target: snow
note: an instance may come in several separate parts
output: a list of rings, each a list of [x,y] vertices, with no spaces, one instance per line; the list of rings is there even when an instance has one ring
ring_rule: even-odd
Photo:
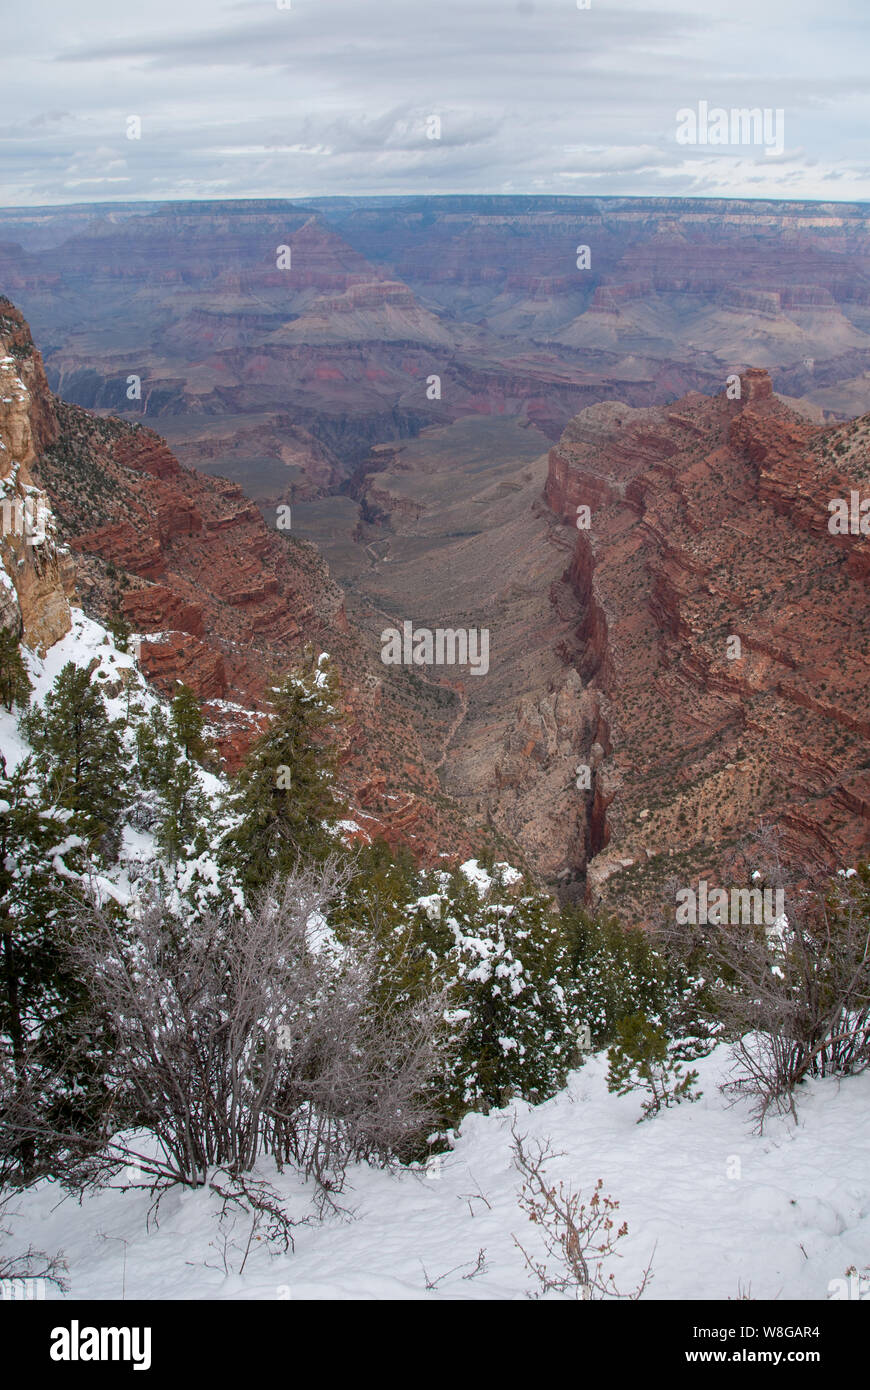
[[[29,746],[19,733],[17,728],[18,712],[10,713],[0,706],[0,754],[6,761],[7,773],[11,774],[29,752]]]
[[[439,892],[419,897],[410,905],[410,909],[419,908],[425,912],[430,921],[438,922],[445,899]]]
[[[134,699],[147,714],[157,705],[167,706],[141,674],[135,654],[118,651],[112,634],[78,608],[71,608],[71,630],[48,650],[43,658],[23,646],[22,650],[33,687],[32,702],[41,705],[63,667],[69,662],[82,669],[94,665],[91,680],[102,692],[109,717],[126,723],[128,698]],[[94,875],[90,881],[104,900],[109,897],[126,907],[136,896],[135,882],[148,876],[148,867],[158,857],[155,836],[126,823],[122,829],[122,842],[118,865],[113,866],[109,874]],[[0,752],[6,758],[7,775],[11,773],[31,750],[18,729],[19,712],[9,713],[0,706]],[[215,884],[219,870],[212,855],[204,854],[177,867],[177,888],[183,892],[197,876],[204,884]],[[205,796],[214,804],[226,784],[217,776],[194,764],[195,771]],[[54,866],[59,874],[70,876],[60,857],[72,840],[55,850]],[[118,686],[121,672],[129,672],[119,694],[108,695],[105,689]],[[125,732],[132,758],[132,733]]]
[[[485,869],[481,867],[476,859],[471,859],[461,864],[459,870],[467,880],[475,886],[481,896],[488,890],[492,882],[492,878]]]
[[[630,1227],[613,1267],[620,1288],[634,1287],[653,1251],[653,1281],[644,1297],[673,1300],[736,1298],[740,1284],[758,1299],[826,1300],[830,1281],[843,1277],[847,1267],[865,1268],[870,1240],[870,1076],[811,1082],[799,1092],[797,1126],[790,1118],[770,1122],[763,1138],[753,1133],[746,1108],[723,1099],[716,1086],[728,1070],[723,1048],[697,1063],[704,1097],[637,1125],[639,1100],[607,1093],[605,1056],[592,1057],[557,1097],[533,1109],[520,1101],[502,1111],[465,1117],[453,1150],[425,1169],[388,1171],[359,1166],[351,1169],[340,1202],[351,1214],[295,1228],[296,1251],[275,1256],[254,1242],[243,1276],[237,1274],[251,1225],[241,1217],[230,1231],[229,1274],[224,1274],[216,1198],[206,1190],[172,1190],[160,1200],[159,1225],[145,1222],[151,1198],[146,1192],[105,1190],[78,1202],[50,1183],[39,1184],[17,1200],[13,1243],[63,1251],[70,1265],[71,1298],[111,1299],[126,1298],[293,1299],[389,1298],[518,1299],[531,1292],[530,1277],[512,1235],[535,1254],[535,1231],[515,1203],[521,1180],[512,1165],[510,1126],[563,1152],[547,1171],[590,1194],[599,1176]],[[312,1214],[313,1187],[264,1163],[258,1173],[271,1181],[294,1218]],[[484,1272],[468,1279],[480,1250],[486,1251]]]
[[[506,862],[495,863],[493,875],[480,865],[477,859],[470,859],[459,866],[459,870],[469,883],[473,884],[481,897],[486,896],[495,881],[508,887],[522,882],[523,876],[520,872]]]
[[[211,698],[204,702],[210,709],[215,709],[221,712],[246,716],[251,719],[262,717],[257,713],[237,703],[217,698]],[[147,637],[149,641],[153,639]]]
[[[31,679],[35,688],[35,698],[41,704],[64,665],[71,661],[78,667],[88,667],[95,657],[98,663],[93,676],[100,672],[110,679],[116,679],[121,669],[137,669],[134,655],[120,652],[115,646],[113,638],[102,625],[87,617],[81,609],[71,608],[71,631],[53,645],[42,659],[32,653],[26,653]],[[138,694],[150,705],[157,703],[157,697],[147,686],[137,671]],[[126,696],[107,702],[112,717],[122,717],[126,708]]]

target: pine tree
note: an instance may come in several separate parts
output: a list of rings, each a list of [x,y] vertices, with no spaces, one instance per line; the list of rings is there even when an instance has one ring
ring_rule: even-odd
[[[635,1090],[645,1091],[648,1097],[643,1101],[641,1119],[651,1118],[661,1109],[687,1101],[700,1100],[701,1094],[695,1087],[699,1072],[691,1070],[683,1075],[681,1064],[676,1059],[674,1047],[661,1025],[640,1011],[619,1021],[615,1039],[608,1051],[608,1091],[620,1095],[626,1095]]]
[[[460,1115],[465,1109],[504,1105],[512,1094],[537,1102],[555,1093],[564,1083],[568,1070],[581,1060],[579,1049],[582,1022],[569,933],[546,892],[528,892],[516,899],[496,868],[490,887],[482,893],[459,872],[452,876],[440,927],[445,939],[453,938],[446,954],[459,984],[458,1007],[468,1017],[451,1079],[454,1113]]]
[[[666,965],[650,933],[622,924],[618,919],[602,914],[591,914],[581,907],[572,904],[563,906],[561,915],[572,941],[571,953],[575,969],[582,1019],[590,1028],[593,1044],[596,1048],[612,1041],[621,1020],[641,1009],[651,1015],[664,1013],[672,989],[667,976]]]
[[[128,797],[126,760],[117,722],[110,719],[102,694],[92,685],[89,672],[68,662],[59,674],[41,709],[37,706],[22,718],[21,725],[34,750],[36,767],[45,779],[56,805],[74,812],[74,830],[83,836],[90,851],[101,853],[109,862],[117,856],[122,811]]]
[[[237,822],[223,842],[223,855],[238,868],[248,889],[262,887],[277,874],[289,872],[300,857],[321,858],[336,846],[328,827],[335,824],[341,808],[334,794],[335,755],[327,736],[337,720],[335,682],[326,654],[289,676],[282,686],[272,691],[273,717],[268,728],[252,748],[227,807]]]
[[[519,896],[507,866],[493,864],[488,884],[480,886],[460,871],[416,872],[406,860],[393,861],[384,845],[375,845],[357,855],[357,875],[330,911],[329,923],[341,940],[372,942],[379,955],[379,1002],[385,1017],[394,1004],[425,997],[433,988],[448,986],[452,1003],[444,1016],[448,1031],[438,1098],[443,1124],[454,1125],[469,1110],[503,1105],[513,1094],[537,1102],[555,1093],[564,1083],[568,1070],[581,1061],[582,1013],[571,932],[545,892],[528,891]]]
[[[32,1133],[32,1125],[48,1133],[89,1126],[104,1096],[99,1039],[84,1034],[79,1024],[87,998],[87,983],[76,977],[65,948],[70,908],[80,893],[78,880],[87,867],[82,841],[70,831],[73,813],[48,803],[45,784],[28,756],[11,775],[0,756],[0,1109],[10,1105],[0,1149],[0,1163],[28,1178],[44,1164],[55,1142]],[[29,1128],[20,1133],[8,1121],[8,1114],[16,1112],[23,1096]]]
[[[0,1030],[11,1038],[17,1063],[21,1058],[29,1025],[45,1015],[45,1007],[35,1008],[34,996],[57,973],[58,965],[51,957],[50,930],[58,912],[62,890],[70,891],[70,880],[85,867],[80,840],[69,832],[71,814],[45,804],[44,785],[36,773],[32,758],[26,758],[11,775],[7,775],[5,763],[0,757],[0,946],[3,952],[3,969],[0,984]],[[63,865],[64,874],[58,872],[58,861]]]
[[[132,631],[132,627],[120,609],[115,609],[107,624],[107,629],[112,634],[117,650],[123,653],[128,653]]]
[[[154,705],[148,718],[140,721],[136,726],[137,758],[141,782],[144,788],[156,793],[158,814],[155,833],[157,842],[170,864],[174,864],[189,851],[197,854],[206,847],[202,840],[209,809],[195,768],[173,736],[169,721],[160,705]]]
[[[18,638],[15,632],[9,628],[0,629],[0,701],[10,713],[14,706],[27,707],[32,687],[21,654]]]
[[[199,835],[207,810],[206,803],[195,771],[190,761],[178,757],[175,762],[172,776],[165,785],[163,791],[163,814],[156,833],[157,843],[172,865],[189,850],[196,854],[205,848],[205,844],[199,844]]]
[[[183,748],[186,756],[201,762],[207,751],[207,745],[204,736],[204,722],[200,703],[192,689],[180,681],[171,705],[170,724],[174,737]]]
[[[161,704],[155,704],[147,716],[139,718],[135,726],[138,768],[143,788],[160,790],[171,769],[168,765],[176,746],[170,735],[168,720]]]

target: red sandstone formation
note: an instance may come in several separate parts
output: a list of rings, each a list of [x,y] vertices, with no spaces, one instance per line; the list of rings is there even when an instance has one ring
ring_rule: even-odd
[[[752,369],[741,376],[741,400],[688,395],[671,407],[640,411],[612,403],[591,408],[573,421],[551,453],[546,495],[552,509],[573,526],[580,505],[592,510],[591,529],[577,531],[569,578],[584,606],[577,668],[598,696],[610,746],[596,768],[589,813],[600,849],[588,865],[589,890],[612,906],[648,901],[668,877],[745,872],[744,835],[762,822],[778,828],[789,861],[816,874],[852,864],[870,849],[868,745],[870,741],[870,659],[865,581],[870,568],[870,536],[830,534],[828,502],[855,489],[868,497],[869,416],[844,425],[814,427],[775,398],[767,372]]]

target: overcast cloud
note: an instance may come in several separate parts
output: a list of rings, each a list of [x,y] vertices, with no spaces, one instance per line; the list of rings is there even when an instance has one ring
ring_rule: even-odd
[[[144,199],[486,192],[870,199],[868,43],[870,10],[867,0],[695,0],[592,0],[588,11],[567,0],[297,0],[280,10],[276,0],[151,0],[141,5],[112,0],[29,0],[4,21],[4,76],[0,120],[0,201],[5,206]],[[772,157],[760,146],[678,145],[676,112],[699,104],[783,109],[784,152]],[[141,119],[141,139],[126,138],[131,115]],[[441,139],[427,138],[427,121],[439,116]]]

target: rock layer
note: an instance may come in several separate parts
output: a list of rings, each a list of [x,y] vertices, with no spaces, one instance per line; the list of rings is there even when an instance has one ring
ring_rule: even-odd
[[[0,299],[0,512],[0,626],[13,628],[29,647],[43,651],[70,630],[69,597],[74,593],[74,578],[69,553],[58,543],[55,522],[46,493],[39,487],[36,469],[40,453],[57,438],[57,425],[40,355],[34,348],[25,322],[9,300]]]
[[[183,467],[161,437],[147,428],[101,417],[51,396],[25,320],[6,300],[0,318],[0,479],[7,493],[50,500],[67,549],[57,544],[52,516],[48,541],[42,547],[3,537],[0,620],[21,630],[29,644],[48,647],[71,626],[66,592],[77,583],[86,608],[101,620],[122,615],[133,628],[144,675],[168,697],[182,680],[200,696],[229,771],[236,769],[268,718],[270,692],[311,644],[335,658],[341,688],[340,783],[363,838],[376,834],[412,847],[421,860],[437,862],[475,848],[457,808],[445,797],[430,757],[431,740],[448,720],[436,695],[388,677],[376,647],[349,622],[342,592],[312,545],[267,527],[259,510],[235,483]]]
[[[866,598],[870,536],[831,534],[829,502],[856,492],[870,500],[870,416],[842,425],[820,427],[793,413],[776,398],[767,372],[751,369],[740,377],[740,400],[690,394],[666,409],[634,410],[618,404],[595,407],[574,420],[550,455],[546,494],[551,509],[572,526],[582,506],[591,508],[590,529],[577,530],[568,578],[584,608],[576,667],[598,696],[610,746],[595,772],[589,830],[601,844],[588,866],[590,895],[610,905],[648,902],[667,879],[739,874],[747,865],[746,833],[762,823],[778,828],[786,858],[810,874],[851,864],[870,847],[870,626]]]

